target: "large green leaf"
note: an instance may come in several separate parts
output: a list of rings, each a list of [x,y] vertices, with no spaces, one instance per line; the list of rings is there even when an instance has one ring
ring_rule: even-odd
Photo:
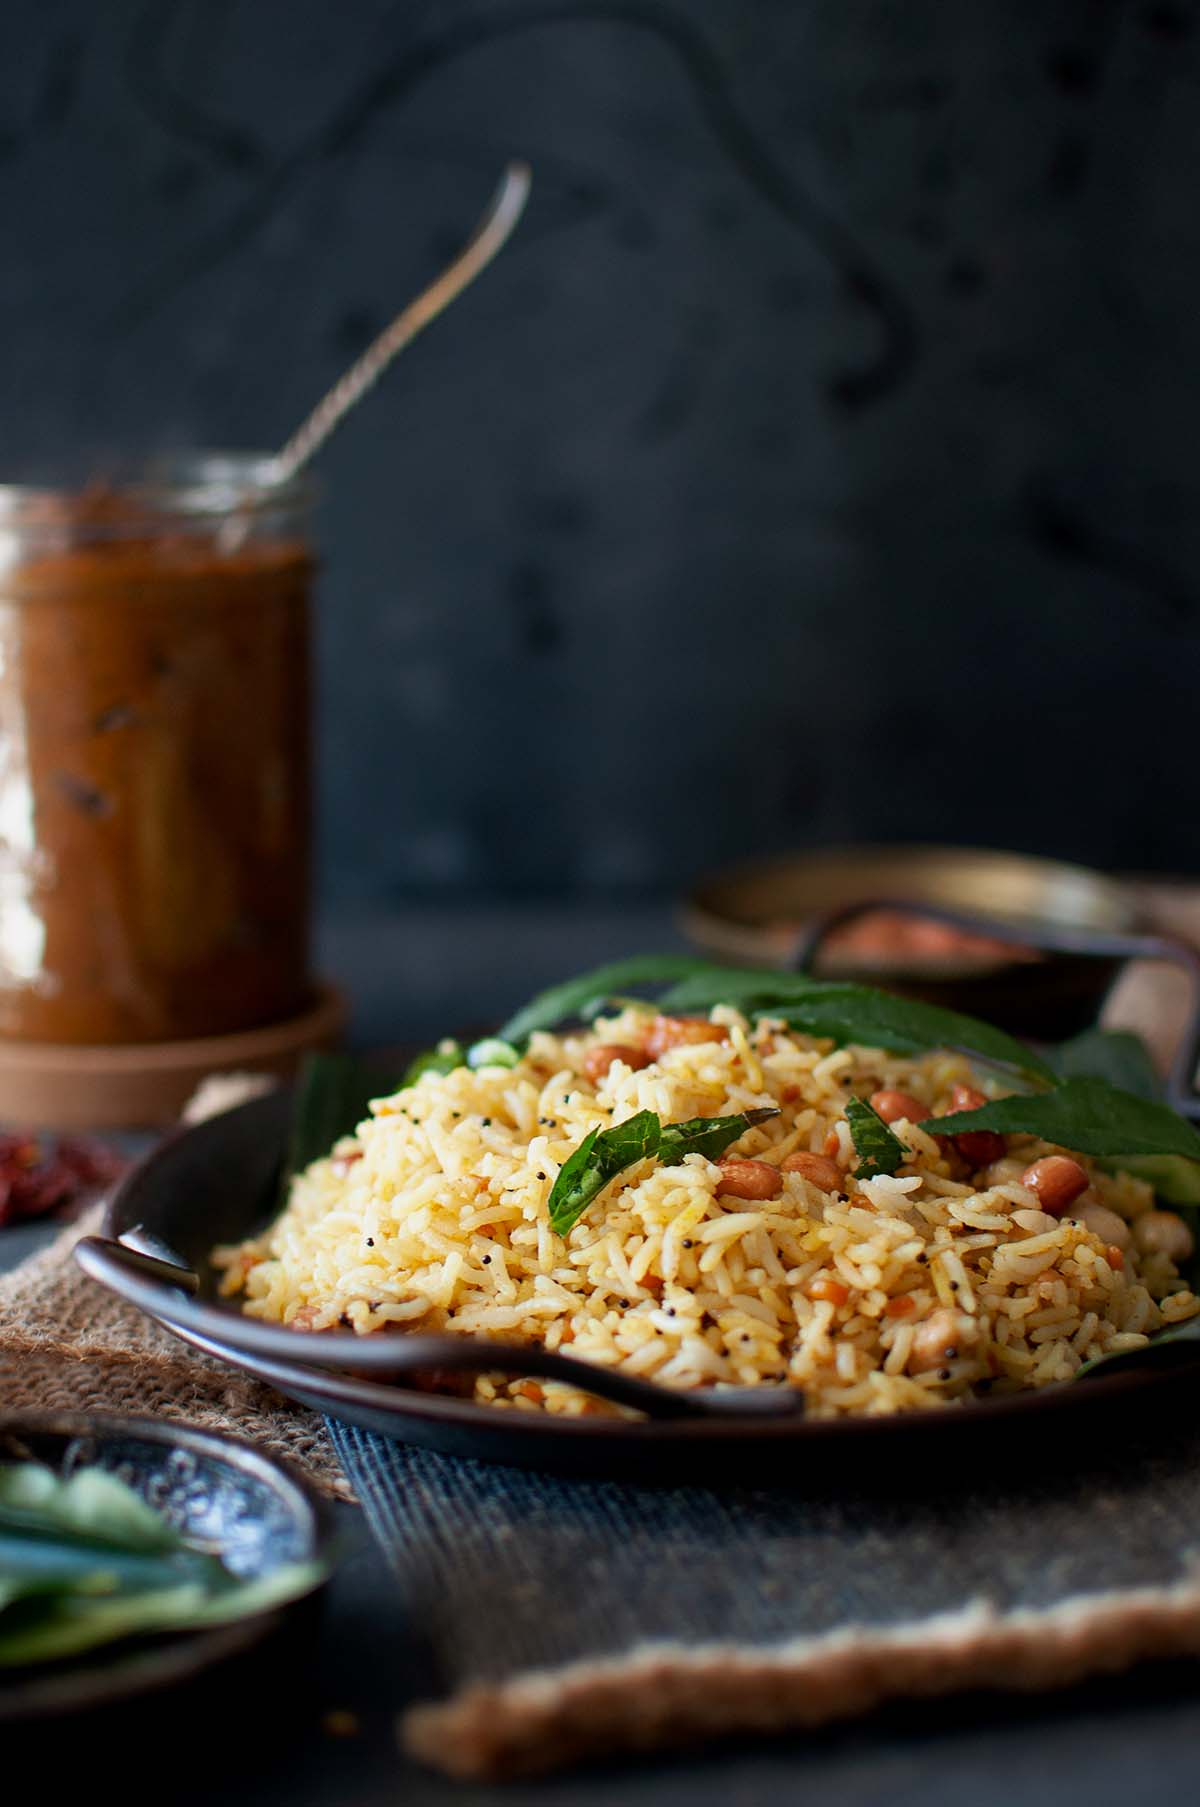
[[[1146,1099],[1162,1100],[1163,1084],[1143,1041],[1135,1033],[1092,1028],[1054,1048],[1050,1057],[1057,1072],[1064,1078],[1087,1076],[1105,1079],[1111,1084]]]
[[[733,967],[710,963],[697,963],[693,971],[671,986],[659,999],[661,1009],[673,1012],[707,1011],[719,1004],[731,1005],[749,1015],[764,1006],[806,996],[825,987],[825,983],[807,975],[756,967],[752,968]]]
[[[975,1109],[928,1120],[921,1126],[932,1133],[955,1134],[986,1128],[1008,1134],[1030,1134],[1057,1144],[1097,1156],[1121,1157],[1130,1156],[1176,1156],[1191,1162],[1200,1162],[1200,1132],[1165,1105],[1123,1090],[1101,1079],[1079,1076],[1067,1080],[1048,1093],[1008,1096]]]
[[[369,1114],[370,1099],[387,1094],[388,1087],[378,1074],[348,1055],[311,1054],[305,1060],[296,1088],[286,1157],[281,1182],[281,1197],[285,1204],[291,1180],[316,1160],[328,1154],[339,1139],[352,1133]]]
[[[693,956],[649,955],[631,958],[603,966],[541,992],[514,1014],[499,1031],[500,1038],[512,1043],[523,1043],[535,1030],[552,1028],[566,1021],[585,1016],[590,1008],[632,988],[645,986],[658,987],[707,965]]]
[[[808,1034],[829,1038],[840,1044],[855,1043],[910,1055],[942,1047],[961,1050],[995,1064],[1012,1068],[1028,1079],[1045,1084],[1055,1084],[1056,1076],[1051,1066],[1026,1045],[1005,1032],[966,1015],[870,988],[848,984],[831,984],[784,1002],[777,1014]]]
[[[1037,1084],[1055,1084],[1055,1070],[1023,1043],[1003,1031],[968,1016],[863,986],[820,981],[802,974],[722,966],[686,957],[648,956],[601,968],[542,993],[507,1022],[500,1034],[510,1042],[520,1042],[535,1030],[587,1015],[611,996],[643,987],[669,987],[659,999],[659,1008],[670,1012],[707,1011],[719,1004],[731,1004],[749,1014],[776,1014],[804,1032],[845,1043],[854,1042],[902,1053],[916,1053],[942,1046],[960,1049],[1018,1072]]]

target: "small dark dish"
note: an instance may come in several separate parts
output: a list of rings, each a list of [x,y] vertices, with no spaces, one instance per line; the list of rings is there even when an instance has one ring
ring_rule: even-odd
[[[980,1016],[1018,1034],[1049,1041],[1068,1038],[1093,1022],[1120,965],[1120,955],[1091,957],[1062,944],[1055,931],[1079,931],[1098,937],[1129,935],[1137,926],[1137,910],[1129,888],[1107,875],[1067,863],[990,850],[917,845],[862,845],[783,856],[728,869],[701,881],[684,907],[683,924],[692,940],[721,960],[774,967],[801,964],[815,950],[814,970],[823,976],[858,980]],[[1016,932],[1011,956],[989,937],[916,937],[906,946],[893,912],[896,902],[942,906],[950,917],[990,918]],[[852,925],[848,906],[866,906],[870,914]]]
[[[83,1467],[101,1466],[131,1486],[191,1541],[217,1555],[240,1577],[255,1578],[290,1562],[316,1560],[327,1554],[331,1528],[328,1511],[313,1490],[290,1470],[236,1439],[151,1420],[98,1414],[0,1414],[0,1462],[34,1459],[65,1475]],[[192,1682],[216,1666],[230,1663],[287,1631],[288,1638],[313,1616],[313,1595],[268,1612],[206,1630],[132,1639],[81,1657],[0,1676],[0,1724],[13,1725],[62,1714],[107,1710],[134,1697]]]
[[[115,1266],[106,1281],[191,1344],[266,1381],[300,1403],[386,1436],[480,1459],[604,1476],[742,1482],[753,1476],[784,1478],[819,1488],[850,1473],[895,1477],[909,1464],[926,1462],[931,1475],[959,1473],[969,1462],[998,1462],[1004,1449],[1063,1456],[1112,1436],[1118,1421],[1141,1423],[1160,1412],[1170,1421],[1189,1408],[1195,1368],[1166,1366],[949,1408],[897,1416],[826,1419],[780,1417],[682,1418],[666,1421],[603,1417],[568,1418],[492,1405],[305,1365],[321,1334],[277,1329],[279,1353],[230,1346],[249,1325],[237,1308],[219,1300],[208,1253],[215,1243],[238,1241],[257,1232],[277,1208],[277,1178],[287,1141],[290,1099],[281,1093],[252,1101],[169,1141],[124,1180],[108,1207],[104,1235],[174,1254],[200,1274],[200,1294],[194,1301],[170,1285],[144,1281],[129,1291]]]

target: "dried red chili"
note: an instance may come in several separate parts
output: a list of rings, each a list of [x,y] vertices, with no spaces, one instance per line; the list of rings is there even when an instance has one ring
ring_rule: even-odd
[[[64,1212],[120,1177],[128,1162],[113,1150],[95,1142],[72,1138],[59,1138],[55,1143],[20,1134],[0,1134],[0,1227],[56,1212]]]

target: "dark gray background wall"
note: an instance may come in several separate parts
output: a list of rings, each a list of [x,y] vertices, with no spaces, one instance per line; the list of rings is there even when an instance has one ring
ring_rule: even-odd
[[[327,896],[655,890],[731,855],[858,835],[1001,842],[1136,868],[1194,868],[1200,860],[1200,812],[1193,803],[1200,670],[1200,38],[1194,6],[1121,0],[360,0],[54,0],[0,14],[0,472],[19,477],[72,450],[100,459],[115,445],[271,445],[459,241],[510,153],[535,165],[535,194],[519,239],[490,274],[410,353],[325,456],[321,622],[323,869]]]

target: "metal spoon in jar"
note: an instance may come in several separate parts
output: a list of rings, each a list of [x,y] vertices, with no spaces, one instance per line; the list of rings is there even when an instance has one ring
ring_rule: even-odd
[[[269,463],[264,477],[270,486],[284,486],[306,466],[352,408],[372,388],[399,353],[479,275],[509,239],[524,210],[531,187],[531,170],[525,162],[513,161],[506,168],[500,184],[465,245],[446,268],[401,310],[323,397]],[[245,541],[252,520],[249,504],[229,515],[217,535],[221,552],[232,553]]]

